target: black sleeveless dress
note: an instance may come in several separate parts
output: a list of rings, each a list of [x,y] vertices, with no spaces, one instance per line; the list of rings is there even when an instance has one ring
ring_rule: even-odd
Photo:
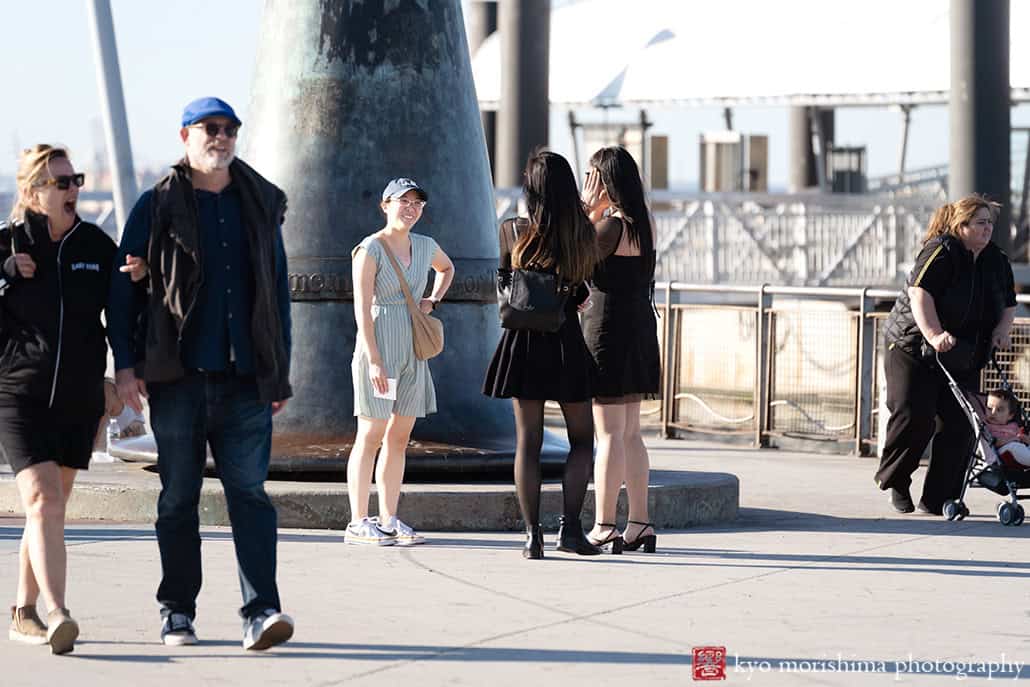
[[[560,329],[553,333],[504,329],[486,373],[482,391],[487,396],[498,398],[513,398],[529,400],[549,400],[561,402],[583,402],[592,399],[591,380],[594,376],[592,359],[585,343],[576,308],[587,298],[588,290],[585,285],[581,285],[567,302],[565,321]],[[500,269],[511,269],[511,249],[514,242],[513,220],[506,220],[500,225],[499,236],[500,249],[499,264]]]
[[[582,327],[586,343],[595,364],[596,376],[593,382],[593,397],[600,403],[623,403],[658,398],[661,384],[661,368],[656,318],[652,297],[654,255],[629,256],[615,255],[624,230],[623,220],[609,217],[598,228],[599,251],[604,258],[595,271],[590,290],[591,305],[582,316]]]

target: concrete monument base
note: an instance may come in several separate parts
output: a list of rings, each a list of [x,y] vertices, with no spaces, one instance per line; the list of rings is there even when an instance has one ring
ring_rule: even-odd
[[[424,531],[500,531],[521,529],[521,520],[514,486],[508,482],[479,482],[460,483],[409,483],[404,486],[400,507],[403,519]],[[69,520],[101,520],[119,522],[154,522],[160,482],[152,464],[114,462],[93,464],[90,470],[80,473],[66,513]],[[730,521],[737,517],[739,502],[739,481],[733,474],[674,470],[653,470],[649,495],[651,517],[657,529],[674,529]],[[280,528],[343,529],[350,520],[346,483],[337,482],[268,481],[266,487],[279,512]],[[200,504],[200,520],[202,525],[229,525],[223,491],[217,479],[207,478],[204,484]],[[542,521],[546,528],[555,528],[561,509],[561,483],[544,483],[541,505]],[[19,513],[22,509],[13,476],[5,465],[0,470],[0,513]],[[585,527],[593,522],[593,489],[588,492],[582,518]],[[626,520],[624,498],[620,500],[619,522]],[[373,516],[375,512],[375,497],[371,499]]]

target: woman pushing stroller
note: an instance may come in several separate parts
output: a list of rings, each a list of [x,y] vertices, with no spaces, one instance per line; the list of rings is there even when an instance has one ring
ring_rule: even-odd
[[[886,356],[887,406],[890,412],[885,443],[875,478],[880,489],[889,491],[893,509],[906,514],[915,510],[909,491],[913,474],[930,438],[935,439],[919,505],[923,512],[942,515],[944,502],[960,494],[973,429],[953,395],[936,358],[937,354],[961,386],[976,389],[980,373],[993,348],[1008,348],[1016,303],[1013,275],[1008,258],[990,239],[1000,205],[975,194],[936,209],[905,287],[886,322]],[[940,429],[935,432],[935,418],[941,418]]]

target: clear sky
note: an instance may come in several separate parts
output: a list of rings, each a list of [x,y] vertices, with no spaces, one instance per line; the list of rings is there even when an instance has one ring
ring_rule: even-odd
[[[196,97],[215,94],[231,102],[246,123],[262,4],[261,0],[112,0],[133,153],[138,169],[171,163],[181,153],[177,133],[182,105]],[[97,79],[85,0],[0,1],[0,25],[4,32],[5,106],[0,109],[0,176],[13,174],[17,150],[36,142],[59,142],[68,145],[82,168],[102,139]],[[836,142],[868,146],[868,172],[873,175],[896,172],[901,115],[883,108],[839,109],[836,121]],[[652,132],[670,135],[671,178],[674,185],[696,184],[698,164],[697,142],[700,131],[723,128],[721,109],[665,110],[648,110],[656,124]],[[782,188],[787,176],[787,110],[783,108],[738,108],[733,122],[738,130],[770,135],[770,184]],[[914,110],[907,165],[915,167],[946,163],[948,143],[947,108],[925,107]],[[565,111],[554,111],[552,115],[551,145],[557,152],[572,153]],[[1030,126],[1030,107],[1025,105],[1013,110],[1013,125]],[[1013,145],[1015,154],[1025,154],[1025,138]],[[635,111],[611,116],[635,119]]]

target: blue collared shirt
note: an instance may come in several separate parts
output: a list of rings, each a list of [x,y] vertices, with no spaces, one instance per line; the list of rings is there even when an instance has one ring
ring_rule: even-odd
[[[253,344],[251,325],[254,295],[254,277],[249,244],[242,222],[241,199],[235,184],[231,184],[219,193],[196,190],[201,263],[203,279],[182,336],[181,357],[185,368],[212,371],[225,371],[233,364],[238,374],[254,374]],[[135,330],[139,315],[147,305],[141,289],[135,288],[127,274],[116,272],[112,280],[107,314],[109,338],[117,369],[132,368],[144,352],[135,350]],[[125,265],[125,255],[146,256],[151,228],[151,191],[146,191],[137,202],[126,224],[115,265]],[[288,354],[290,349],[290,305],[286,257],[280,228],[277,232],[275,258],[277,300]]]

